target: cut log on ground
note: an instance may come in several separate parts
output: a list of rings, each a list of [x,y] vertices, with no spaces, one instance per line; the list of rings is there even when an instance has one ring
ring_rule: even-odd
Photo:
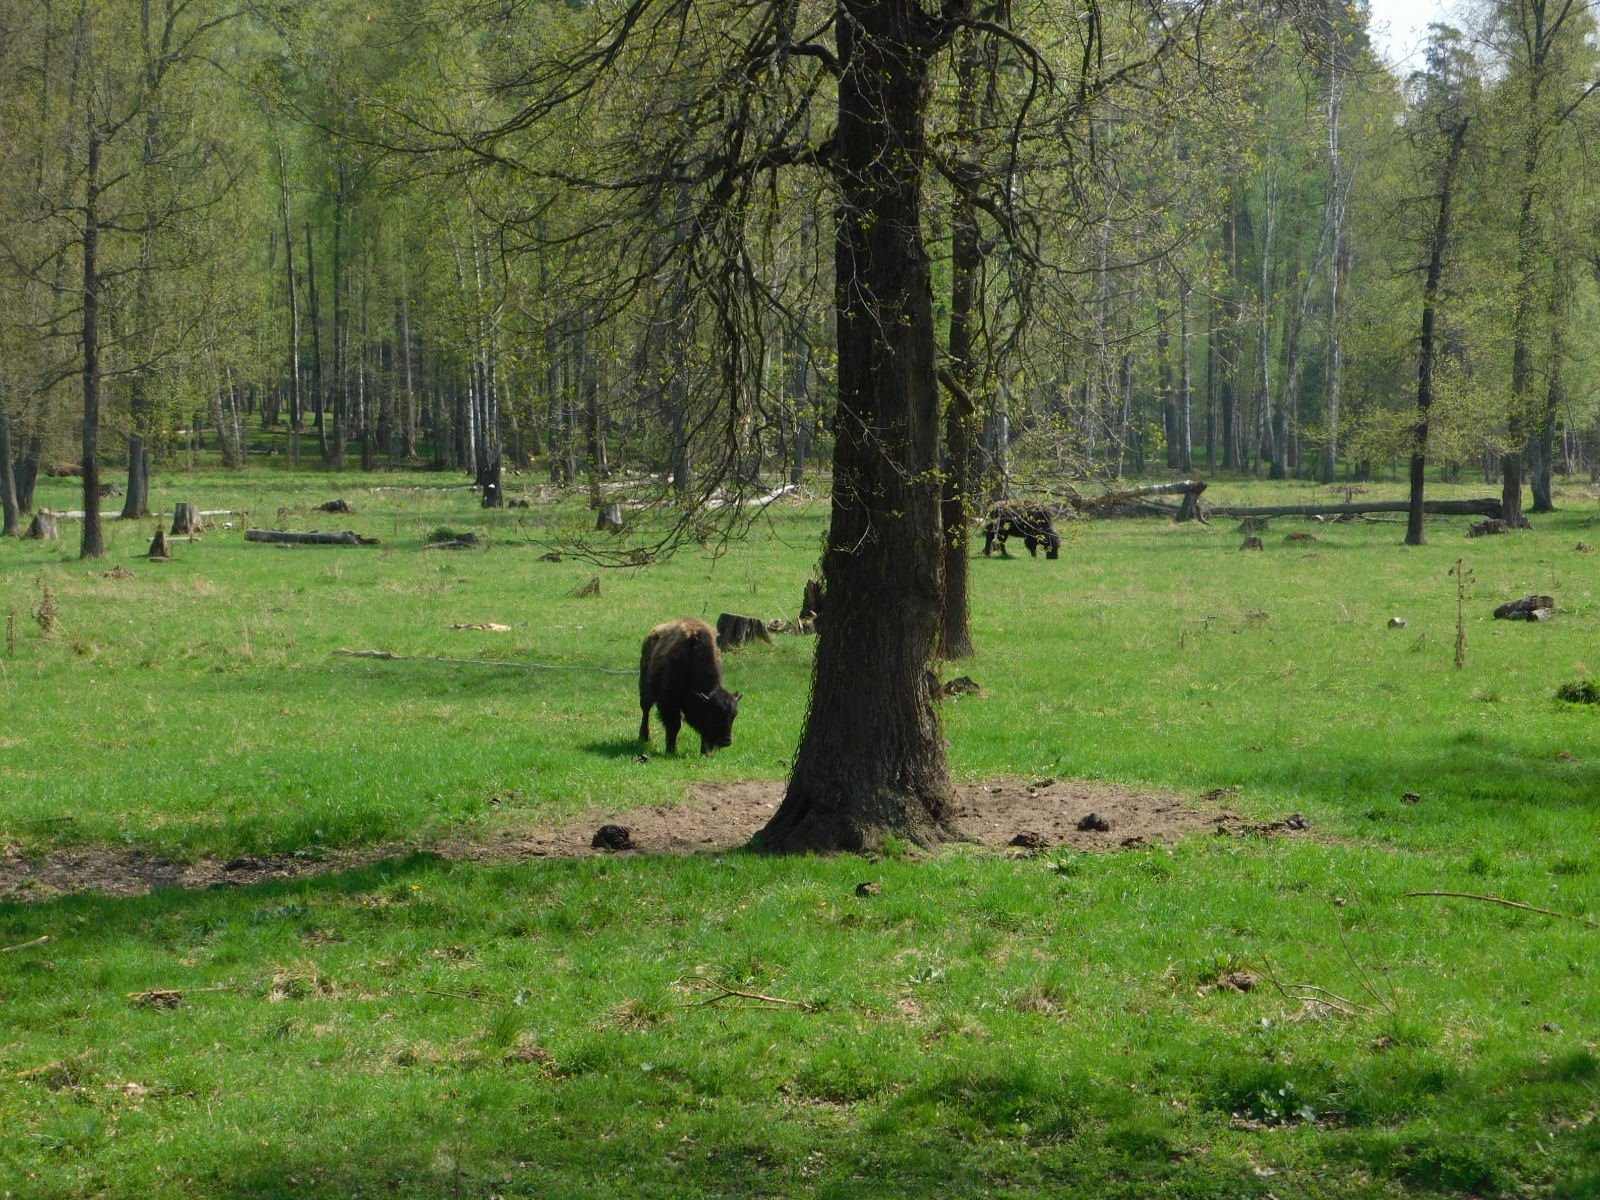
[[[764,622],[759,618],[724,613],[719,616],[716,627],[719,648],[726,649],[757,640],[771,644],[771,638]]]
[[[379,539],[363,537],[352,531],[334,532],[298,532],[271,530],[246,530],[245,541],[267,543],[325,545],[356,545],[367,546],[379,544]]]
[[[597,517],[596,530],[610,532],[621,531],[623,527],[622,509],[620,503],[608,503],[599,509]]]
[[[1210,514],[1231,517],[1313,517],[1356,516],[1379,513],[1404,513],[1409,511],[1409,502],[1404,500],[1356,503],[1267,506],[1211,506]],[[1498,518],[1503,510],[1499,498],[1425,501],[1424,514],[1439,516],[1484,516]]]
[[[166,560],[171,558],[166,532],[158,526],[150,545],[147,557],[157,560]]]

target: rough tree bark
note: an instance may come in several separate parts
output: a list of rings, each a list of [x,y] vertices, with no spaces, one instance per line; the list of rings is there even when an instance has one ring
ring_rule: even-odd
[[[944,31],[914,0],[840,0],[838,24],[838,114],[832,163],[840,199],[835,245],[838,364],[838,405],[831,522],[823,565],[830,612],[818,642],[810,709],[783,804],[752,844],[767,851],[876,849],[890,835],[928,846],[955,836],[950,785],[930,663],[939,626],[943,549],[938,478],[939,422],[930,268],[920,223],[930,62]]]

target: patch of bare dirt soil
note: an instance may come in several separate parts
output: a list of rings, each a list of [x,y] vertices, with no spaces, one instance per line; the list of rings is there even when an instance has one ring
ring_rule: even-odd
[[[1308,825],[1297,815],[1265,824],[1253,824],[1219,806],[1226,790],[1195,798],[1081,781],[1048,779],[1032,782],[1006,781],[958,787],[955,806],[958,825],[975,844],[1033,852],[1054,847],[1090,853],[1170,843],[1186,835],[1209,832],[1234,836],[1301,833]],[[702,785],[685,804],[637,809],[607,808],[555,827],[508,831],[494,840],[447,839],[429,848],[449,860],[504,863],[539,857],[575,857],[609,853],[682,854],[740,848],[772,816],[782,799],[784,784],[776,780]],[[287,855],[173,861],[125,850],[87,846],[34,855],[0,850],[0,901],[31,901],[72,893],[139,895],[164,886],[197,889],[238,886],[356,868],[404,852],[392,845],[310,859]],[[603,825],[625,828],[627,850],[610,849],[619,836],[595,837]]]

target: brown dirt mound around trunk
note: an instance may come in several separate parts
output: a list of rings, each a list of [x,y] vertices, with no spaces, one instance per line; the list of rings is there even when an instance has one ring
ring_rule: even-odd
[[[1077,851],[1102,851],[1171,842],[1191,833],[1212,831],[1235,835],[1302,830],[1305,822],[1253,825],[1216,806],[1222,792],[1191,801],[1176,795],[1073,780],[1042,780],[1035,782],[1004,781],[958,787],[956,799],[956,823],[974,843],[992,847],[1020,846],[1032,850],[1058,846]],[[612,852],[591,845],[600,825],[615,824],[628,828],[632,848],[622,853],[681,854],[738,848],[766,823],[782,799],[784,784],[776,780],[701,785],[683,805],[642,808],[606,808],[554,827],[507,831],[493,840],[446,839],[429,848],[449,860],[502,863],[538,857],[578,857]],[[84,845],[40,855],[0,853],[0,901],[37,901],[72,892],[138,896],[160,887],[202,888],[238,886],[357,868],[405,852],[394,845],[337,853],[318,859],[276,854],[178,862],[131,851]]]

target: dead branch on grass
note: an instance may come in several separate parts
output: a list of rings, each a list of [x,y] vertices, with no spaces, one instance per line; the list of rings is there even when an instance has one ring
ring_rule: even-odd
[[[29,941],[9,946],[0,947],[0,953],[9,953],[40,945],[51,941],[50,935],[43,935]]]
[[[711,979],[693,980],[688,986],[699,990],[716,992],[715,994],[697,1003],[700,1007],[716,1005],[724,1001],[734,999],[746,1001],[737,1007],[755,1009],[795,1008],[803,1012],[815,1011],[814,1007],[806,1002],[737,989]]]
[[[455,992],[430,988],[423,988],[420,992],[447,998],[469,1001],[482,1004],[495,1005],[500,1005],[505,1002],[497,997],[486,995]]]
[[[1416,891],[1403,894],[1408,898],[1417,897],[1430,897],[1466,899],[1490,903],[1578,922],[1590,928],[1600,928],[1600,924],[1594,920],[1580,915],[1562,912],[1504,898],[1489,895],[1449,891]]]

